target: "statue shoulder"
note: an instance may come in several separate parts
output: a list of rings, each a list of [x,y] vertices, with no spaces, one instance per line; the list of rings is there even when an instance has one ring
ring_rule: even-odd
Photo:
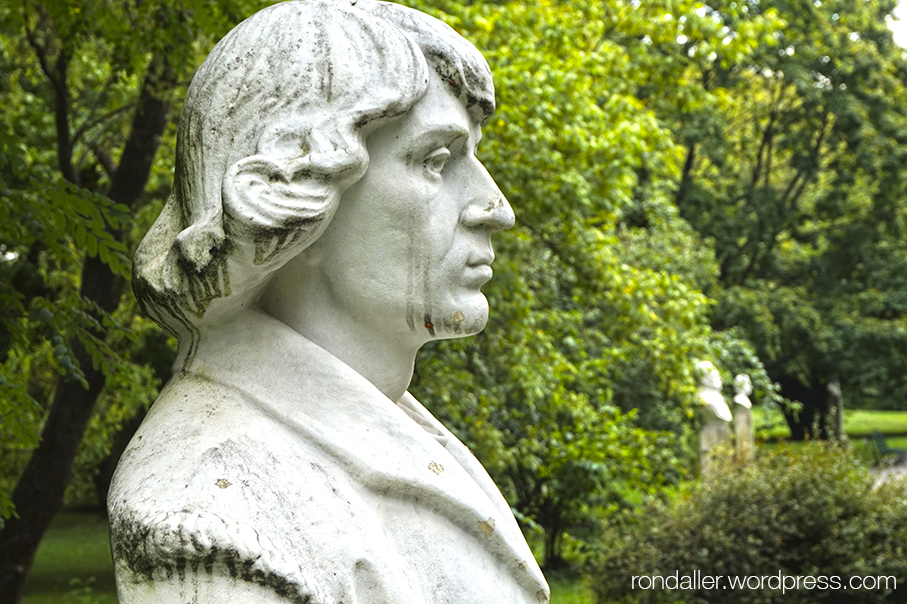
[[[134,587],[119,587],[123,604],[190,600],[179,596],[186,590],[206,590],[211,597],[194,600],[202,604],[237,600],[233,596],[219,598],[217,594],[238,584],[251,593],[261,588],[282,602],[344,601],[345,586],[351,583],[359,558],[374,559],[371,552],[362,553],[363,537],[379,529],[364,521],[370,517],[351,476],[337,462],[273,415],[263,412],[243,392],[198,376],[184,376],[168,385],[124,454],[112,482],[108,500],[112,548],[119,582]],[[313,520],[333,517],[343,529]],[[333,552],[329,559],[317,555],[327,548]],[[250,596],[248,601],[271,602]],[[330,569],[321,562],[331,559]]]

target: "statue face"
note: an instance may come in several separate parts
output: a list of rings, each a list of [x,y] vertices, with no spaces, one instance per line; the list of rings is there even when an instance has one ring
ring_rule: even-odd
[[[475,154],[482,131],[442,80],[432,73],[427,93],[408,114],[372,132],[367,141],[369,164],[366,175],[343,194],[333,220],[305,255],[316,268],[322,295],[329,297],[336,310],[359,327],[421,343],[436,337],[454,337],[479,332],[487,322],[488,304],[480,289],[492,276],[491,263],[494,257],[490,240],[492,233],[511,227],[514,221],[512,209]]]
[[[714,365],[709,361],[702,361],[696,365],[701,377],[699,379],[700,386],[720,390],[722,387],[722,383],[720,373]]]

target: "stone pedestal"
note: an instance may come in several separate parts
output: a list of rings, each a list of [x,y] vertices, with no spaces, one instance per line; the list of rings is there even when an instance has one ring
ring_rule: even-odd
[[[729,425],[726,421],[715,419],[710,421],[705,422],[700,431],[699,446],[701,475],[707,476],[711,471],[715,455],[719,452],[715,450],[728,446],[731,442],[731,434]]]
[[[735,404],[734,415],[734,420],[736,443],[736,453],[738,461],[742,463],[748,463],[753,459],[755,451],[755,440],[752,409]]]

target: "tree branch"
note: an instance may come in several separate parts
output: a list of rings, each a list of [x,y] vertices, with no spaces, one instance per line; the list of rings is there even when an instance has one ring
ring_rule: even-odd
[[[96,118],[91,120],[86,119],[84,123],[77,129],[73,136],[73,142],[77,142],[87,131],[94,127],[123,113],[125,113],[133,109],[136,105],[137,101],[132,102],[112,110]]]
[[[757,152],[756,163],[752,171],[751,178],[751,184],[755,187],[762,176],[763,159],[766,148],[771,146],[774,132],[774,123],[777,117],[775,109],[772,110],[769,115],[769,120],[763,132],[759,148]]]
[[[110,120],[99,129],[85,145],[85,148],[80,155],[76,163],[76,171],[80,170],[89,152],[94,152],[97,157],[97,148],[96,143],[101,136],[112,128],[117,123],[110,118],[135,107],[138,101],[135,101],[110,112],[101,118],[95,121],[96,124],[106,119]],[[102,164],[110,177],[112,178],[115,171],[115,167]],[[108,159],[110,157],[105,155]]]
[[[28,27],[26,19],[26,37],[35,52],[43,72],[50,83],[54,93],[54,111],[57,139],[57,154],[59,167],[64,178],[71,183],[79,185],[79,178],[73,164],[73,142],[70,132],[70,124],[71,100],[67,82],[67,74],[70,56],[62,46],[52,66],[50,62],[49,51],[46,44],[41,44],[36,35],[36,31]],[[42,14],[42,22],[46,18]]]
[[[74,140],[78,140],[83,133],[91,126],[86,125],[95,121],[93,117],[99,107],[105,103],[110,88],[115,80],[116,73],[114,70],[109,76],[95,97],[94,102],[88,110],[87,115],[82,126],[78,128],[73,136]]]
[[[692,171],[695,164],[696,154],[696,149],[694,144],[687,145],[687,154],[682,171],[681,179],[675,197],[675,205],[680,209],[686,196],[686,190],[690,184]]]
[[[104,169],[109,178],[113,180],[116,173],[116,166],[108,153],[103,149],[95,147],[92,149],[94,155],[98,162]]]

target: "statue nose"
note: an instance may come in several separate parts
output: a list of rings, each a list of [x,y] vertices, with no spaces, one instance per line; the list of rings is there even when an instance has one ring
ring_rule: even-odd
[[[484,228],[493,233],[511,228],[514,224],[515,218],[512,208],[507,200],[485,168],[478,160],[474,160],[476,167],[474,171],[470,176],[469,197],[468,202],[461,216],[461,221],[464,226],[471,228]]]

